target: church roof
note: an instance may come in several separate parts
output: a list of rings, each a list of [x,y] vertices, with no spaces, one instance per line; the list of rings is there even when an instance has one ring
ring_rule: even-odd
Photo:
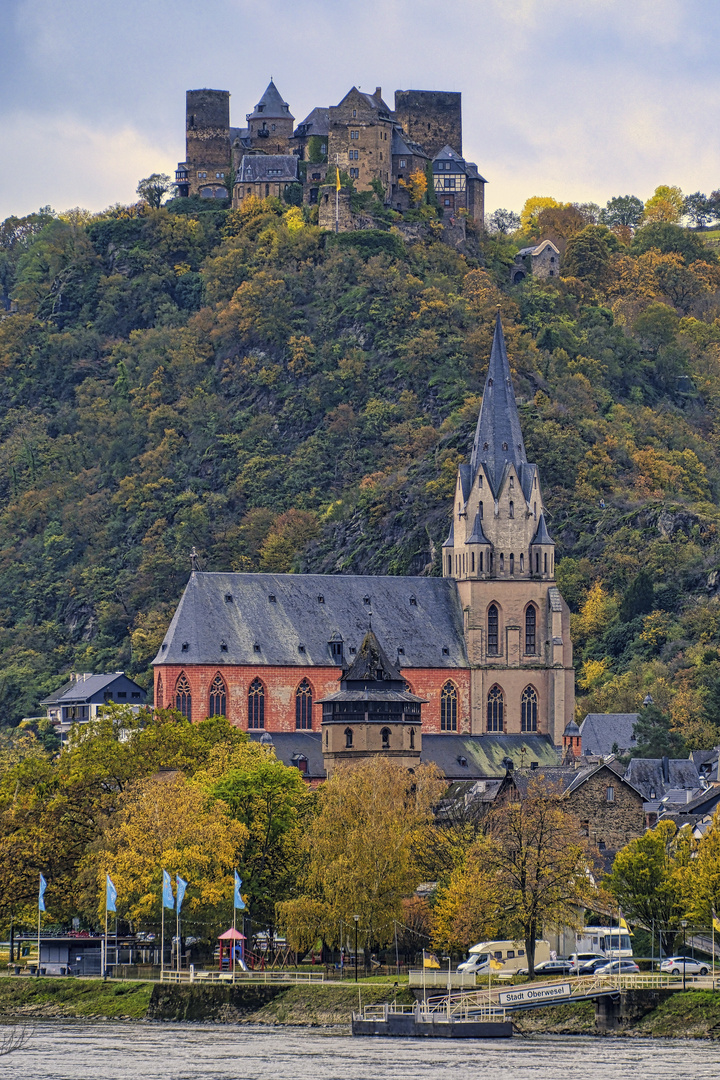
[[[344,675],[342,682],[348,684],[357,682],[360,683],[390,681],[405,682],[400,671],[389,659],[371,628],[366,634],[354,660]]]
[[[554,542],[548,533],[545,521],[544,514],[541,512],[538,523],[538,526],[534,538],[533,536],[532,544],[545,545],[550,545],[554,546]]]
[[[247,119],[289,118],[295,119],[290,113],[288,103],[284,102],[275,85],[272,78],[266,89],[257,105],[252,113],[247,115]]]
[[[467,780],[482,778],[504,778],[508,769],[504,759],[511,758],[515,769],[531,766],[536,761],[538,767],[557,766],[559,760],[558,753],[549,736],[538,734],[505,734],[489,735],[427,734],[423,732],[422,741],[421,762],[434,762],[448,779]]]
[[[482,528],[482,523],[479,512],[477,512],[475,517],[472,534],[465,542],[467,544],[490,544],[485,535]]]
[[[372,610],[372,624],[389,657],[402,656],[401,668],[464,668],[468,666],[463,630],[463,616],[455,583],[451,578],[300,574],[210,573],[193,571],[154,663],[180,665],[191,664],[236,665],[333,666],[329,641],[339,632],[345,648],[345,658],[351,662],[367,631]]]
[[[493,493],[498,494],[505,465],[513,463],[521,477],[527,460],[499,312],[497,316],[489,365],[471,458],[471,470],[474,477],[480,465],[484,465]]]

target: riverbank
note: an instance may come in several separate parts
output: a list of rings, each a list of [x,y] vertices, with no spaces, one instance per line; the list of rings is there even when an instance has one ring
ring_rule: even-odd
[[[0,978],[0,1018],[143,1020],[218,1023],[240,1023],[295,1027],[348,1027],[353,1010],[359,1006],[395,1000],[400,1004],[410,1004],[414,1000],[407,987],[395,989],[391,984],[269,985],[184,984],[180,985],[55,978]],[[673,994],[613,1034],[621,1036],[720,1039],[720,991],[693,990]],[[596,1035],[594,1003],[587,1001],[546,1007],[513,1014],[513,1020],[519,1034]]]

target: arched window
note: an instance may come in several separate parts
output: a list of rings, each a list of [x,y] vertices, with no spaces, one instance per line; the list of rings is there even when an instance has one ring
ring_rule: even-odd
[[[525,554],[521,553],[519,559],[519,563],[520,571],[521,575],[524,571],[524,555]]]
[[[219,673],[215,677],[210,688],[208,716],[227,716],[227,693],[226,686],[223,679]]]
[[[504,553],[500,553],[500,557],[499,566],[500,572],[504,572]]]
[[[499,618],[498,609],[495,604],[491,604],[488,609],[487,618],[487,651],[489,655],[498,655],[499,649]]]
[[[296,729],[301,730],[308,730],[312,729],[312,689],[308,681],[305,677],[299,685],[296,691]]]
[[[511,500],[509,503],[509,516],[511,519],[514,518],[514,502]]]
[[[537,615],[535,606],[531,604],[526,608],[525,621],[525,653],[532,655],[536,654],[536,641]]]
[[[521,728],[522,732],[537,732],[537,720],[538,700],[536,692],[532,686],[527,686],[523,692],[521,700]]]
[[[491,732],[503,732],[504,728],[504,700],[503,693],[500,687],[496,685],[489,690],[487,701],[487,730]]]
[[[514,562],[514,555],[512,552],[509,557],[509,562],[510,576],[514,575],[515,571]]]
[[[391,732],[389,728],[385,727],[381,730],[382,749],[390,749],[390,738]]]
[[[156,694],[156,701],[155,703],[157,708],[161,709],[164,707],[163,692],[163,683],[162,676],[160,673],[158,676]]]
[[[536,574],[539,574],[539,557],[540,559],[539,553],[535,552],[535,570]]]
[[[547,553],[545,553],[544,556],[544,573],[547,574],[548,570],[548,560]]]
[[[250,685],[248,693],[248,729],[264,729],[264,712],[265,690],[262,682],[256,677]]]
[[[483,503],[481,500],[479,503],[479,515],[482,520],[483,517]]]
[[[410,749],[413,750],[415,749],[415,732],[412,727],[410,730]]]
[[[457,700],[458,698],[457,689],[453,682],[449,681],[444,684],[441,693],[441,731],[457,731]]]
[[[345,729],[345,744],[346,748],[353,748],[353,730],[349,727]]]
[[[475,571],[475,554],[474,552],[475,551],[471,552],[471,572],[474,573]]]
[[[175,704],[176,708],[188,721],[192,721],[192,707],[191,692],[189,682],[184,672],[179,677],[176,684]]]

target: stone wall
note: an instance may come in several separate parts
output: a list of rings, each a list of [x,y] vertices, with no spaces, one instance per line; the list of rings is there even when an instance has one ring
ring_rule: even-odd
[[[609,768],[603,767],[567,796],[570,809],[587,827],[590,841],[597,845],[604,843],[606,851],[618,851],[633,839],[643,835],[645,828],[642,796],[636,792]],[[612,788],[613,800],[608,800],[608,788]]]
[[[462,130],[461,93],[443,91],[397,90],[395,94],[395,117],[401,123],[404,133],[412,140],[420,144],[432,159],[446,144],[462,156]]]
[[[229,91],[203,89],[186,91],[186,160],[188,168],[189,195],[196,195],[201,187],[216,180],[216,172],[229,173],[231,154],[229,131]],[[207,177],[198,177],[198,173],[207,173]]]

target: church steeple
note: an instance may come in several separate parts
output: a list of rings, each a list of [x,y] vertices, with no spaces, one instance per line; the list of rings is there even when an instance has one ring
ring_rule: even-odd
[[[497,498],[506,464],[513,463],[518,475],[522,475],[522,465],[527,461],[499,311],[496,320],[490,360],[471,457],[471,476],[475,478],[480,464],[484,465],[487,477]]]

